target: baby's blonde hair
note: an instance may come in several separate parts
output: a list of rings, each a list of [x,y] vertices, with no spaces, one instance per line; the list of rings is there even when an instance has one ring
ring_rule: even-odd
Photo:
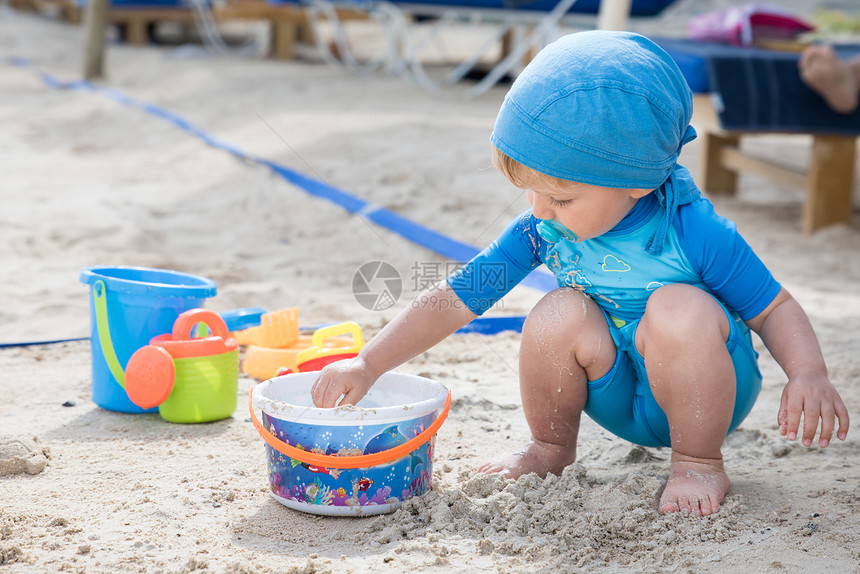
[[[493,145],[492,147],[492,164],[498,170],[515,186],[519,188],[524,189],[537,180],[558,187],[565,181],[555,177],[544,174],[526,166],[510,157]]]

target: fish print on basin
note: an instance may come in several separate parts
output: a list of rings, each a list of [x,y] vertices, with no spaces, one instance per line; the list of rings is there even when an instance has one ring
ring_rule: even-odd
[[[364,449],[364,454],[370,454],[389,450],[405,443],[409,440],[400,432],[397,425],[391,425],[380,433],[368,441]],[[414,472],[416,467],[424,462],[422,457],[417,455],[415,451],[409,454],[410,458],[410,472]]]

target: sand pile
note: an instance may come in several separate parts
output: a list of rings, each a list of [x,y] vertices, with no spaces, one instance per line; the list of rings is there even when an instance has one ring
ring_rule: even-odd
[[[559,476],[550,475],[545,480],[530,474],[515,481],[496,475],[461,474],[456,485],[444,485],[421,500],[410,501],[390,520],[380,519],[368,529],[379,543],[427,538],[435,533],[441,547],[445,547],[449,538],[472,539],[476,553],[518,558],[526,563],[542,563],[547,570],[566,567],[582,568],[610,564],[635,567],[646,563],[663,567],[678,564],[683,552],[678,549],[685,543],[700,541],[725,542],[750,529],[751,521],[744,518],[744,506],[736,500],[730,501],[722,514],[703,520],[679,515],[656,518],[654,511],[654,493],[660,491],[664,478],[653,472],[633,473],[612,480],[590,478],[585,466],[576,462]]]
[[[11,475],[22,473],[33,475],[42,472],[46,466],[50,455],[48,448],[41,445],[38,437],[28,438],[24,437],[4,436],[0,438],[0,476]]]

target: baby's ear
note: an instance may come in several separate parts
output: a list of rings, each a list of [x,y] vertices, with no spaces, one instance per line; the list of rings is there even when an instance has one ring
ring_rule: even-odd
[[[641,198],[647,195],[655,190],[652,189],[631,189],[629,194],[631,198],[637,199]]]

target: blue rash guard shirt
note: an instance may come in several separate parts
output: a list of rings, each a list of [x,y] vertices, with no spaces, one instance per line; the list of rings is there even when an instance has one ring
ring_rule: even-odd
[[[576,243],[565,240],[552,244],[541,238],[536,229],[538,221],[529,209],[512,222],[494,242],[447,279],[448,283],[466,305],[477,314],[481,315],[542,263],[553,273],[560,287],[574,287],[589,295],[613,320],[617,326],[640,319],[644,312],[648,297],[658,287],[669,284],[690,284],[709,292],[743,320],[751,319],[764,310],[780,291],[780,285],[738,232],[734,223],[716,214],[710,201],[703,197],[679,207],[667,234],[662,254],[649,254],[644,246],[659,224],[662,211],[653,193],[643,197],[616,227],[602,236]]]

